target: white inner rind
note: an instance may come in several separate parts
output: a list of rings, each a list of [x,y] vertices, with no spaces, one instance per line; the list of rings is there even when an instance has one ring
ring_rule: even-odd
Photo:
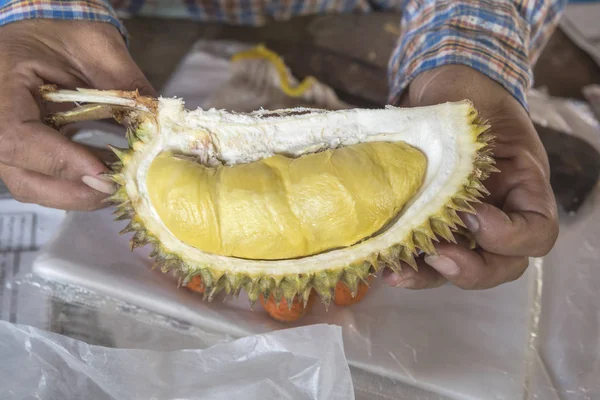
[[[158,117],[160,132],[128,161],[123,172],[126,177],[126,190],[146,228],[162,243],[166,250],[178,255],[193,269],[208,266],[214,271],[255,275],[271,275],[308,274],[328,269],[343,268],[404,241],[412,231],[441,209],[462,187],[471,173],[474,159],[478,148],[470,121],[471,104],[465,101],[418,108],[389,108],[376,110],[346,110],[331,112],[312,110],[308,114],[276,117],[262,117],[260,113],[241,115],[215,110],[185,112],[181,100],[160,99]],[[297,259],[283,260],[249,260],[206,253],[182,242],[168,230],[151,204],[146,181],[146,174],[154,158],[163,151],[172,150],[195,154],[202,160],[218,159],[226,164],[251,162],[279,153],[299,155],[317,148],[345,146],[367,141],[403,141],[423,152],[427,158],[427,168],[424,182],[419,191],[405,207],[399,219],[380,234],[351,247],[351,251],[345,248]]]

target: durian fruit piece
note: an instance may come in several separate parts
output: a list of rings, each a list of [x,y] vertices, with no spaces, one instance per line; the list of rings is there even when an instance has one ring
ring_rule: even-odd
[[[174,98],[146,98],[135,92],[84,90],[61,90],[45,85],[40,92],[46,101],[78,103],[78,108],[50,116],[48,121],[55,126],[86,119],[110,116],[128,125],[129,149],[113,149],[120,161],[113,165],[110,176],[119,188],[109,201],[116,203],[117,220],[130,219],[124,231],[133,233],[131,248],[150,243],[154,248],[152,255],[164,271],[174,270],[186,282],[201,276],[204,297],[210,300],[220,292],[237,296],[243,289],[252,304],[260,297],[290,304],[299,299],[306,303],[313,290],[328,304],[339,281],[344,283],[355,296],[360,285],[385,266],[399,271],[402,262],[416,268],[415,257],[418,253],[435,254],[434,242],[442,238],[451,242],[462,223],[456,212],[474,212],[471,205],[487,193],[482,181],[494,170],[490,135],[469,100],[418,108],[353,109],[330,111],[302,108],[236,113],[216,109],[188,111],[181,100]]]

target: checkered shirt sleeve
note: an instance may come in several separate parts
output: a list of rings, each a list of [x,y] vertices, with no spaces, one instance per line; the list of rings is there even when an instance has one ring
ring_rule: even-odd
[[[127,34],[117,15],[108,0],[0,0],[0,26],[13,22],[31,19],[38,19],[81,20],[105,22],[110,23],[117,27],[123,35]]]

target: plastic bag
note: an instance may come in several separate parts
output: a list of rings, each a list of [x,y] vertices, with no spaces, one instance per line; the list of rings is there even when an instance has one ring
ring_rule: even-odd
[[[202,350],[184,350],[167,352],[133,349],[117,349],[91,345],[63,336],[26,326],[16,325],[0,321],[0,398],[9,399],[71,399],[83,397],[96,400],[109,399],[187,399],[226,400],[241,398],[245,400],[260,399],[313,399],[354,400],[351,376],[344,353],[340,327],[323,324],[277,331],[267,334],[248,337]]]

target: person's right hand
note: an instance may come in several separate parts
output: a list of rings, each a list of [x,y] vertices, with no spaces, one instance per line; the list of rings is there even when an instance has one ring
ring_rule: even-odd
[[[87,147],[73,142],[62,134],[44,124],[45,105],[41,104],[38,89],[42,84],[55,84],[62,88],[81,87],[99,89],[139,90],[145,95],[156,95],[151,86],[128,52],[124,40],[118,30],[110,24],[99,22],[42,20],[28,20],[8,24],[0,28],[0,177],[16,200],[66,210],[93,210],[102,207],[102,201],[113,189],[112,184],[98,175],[109,171],[102,161]]]

